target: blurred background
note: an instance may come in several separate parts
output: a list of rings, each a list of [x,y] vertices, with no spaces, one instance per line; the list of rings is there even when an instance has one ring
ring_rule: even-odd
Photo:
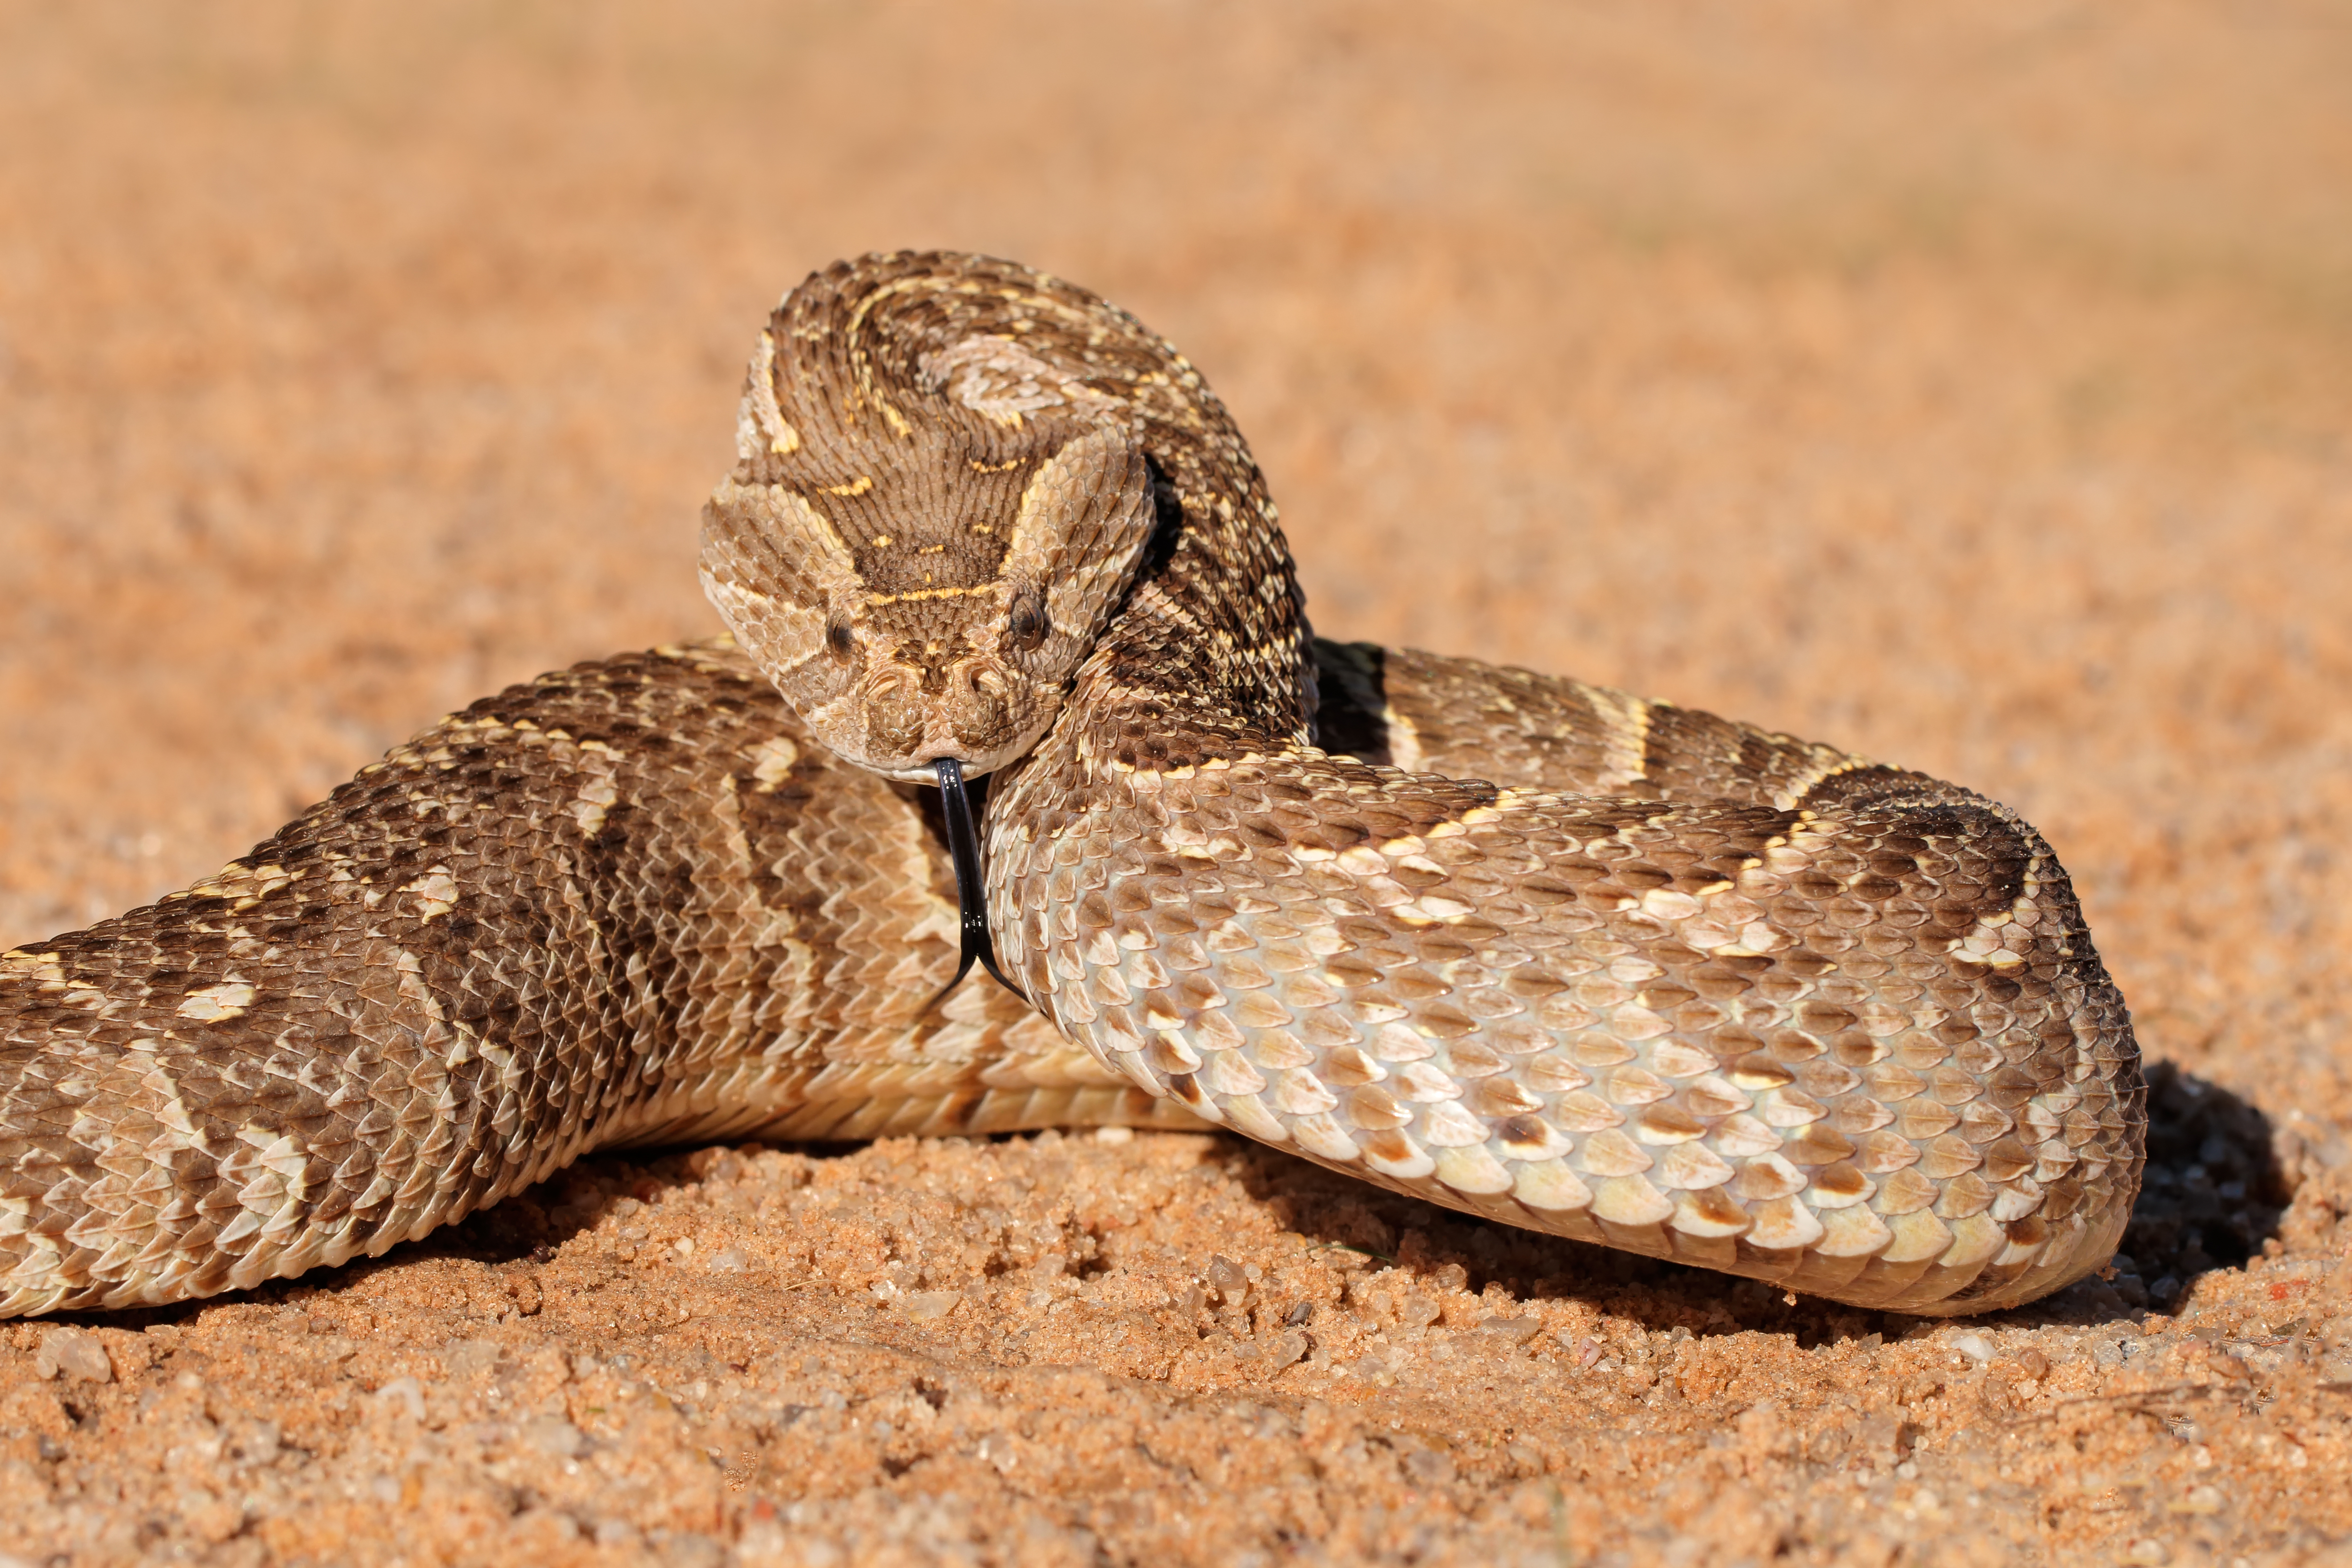
[[[2338,1151],[2352,1057],[2352,13],[2340,4],[1629,4],[979,0],[964,4],[36,4],[0,3],[0,947],[90,921],[215,868],[400,737],[488,689],[580,658],[716,629],[692,574],[698,504],[729,463],[740,364],[765,310],[810,268],[866,248],[942,245],[1003,253],[1080,280],[1130,308],[1191,353],[1241,418],[1284,506],[1318,629],[1528,664],[1727,712],[1956,778],[2024,809],[2068,860],[2152,1052],[2233,1084]]]

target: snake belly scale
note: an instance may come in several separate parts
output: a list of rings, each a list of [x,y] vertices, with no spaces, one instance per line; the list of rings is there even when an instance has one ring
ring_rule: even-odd
[[[1957,786],[1694,711],[1519,670],[1311,637],[1271,499],[1237,429],[1189,363],[1128,315],[1064,281],[984,257],[905,252],[835,265],[788,295],[757,343],[738,425],[739,462],[705,512],[703,579],[733,637],[580,666],[485,700],[392,753],[212,879],[112,921],[0,955],[0,1314],[179,1300],[384,1251],[607,1146],[712,1137],[832,1138],[1096,1123],[1225,1127],[1384,1186],[1509,1223],[1906,1312],[1975,1311],[2032,1300],[2105,1262],[2137,1194],[2146,1100],[2129,1021],[2048,845],[2013,813]],[[930,1001],[958,969],[958,886],[930,779],[942,760],[991,777],[982,826],[987,923],[1013,994],[978,983]]]

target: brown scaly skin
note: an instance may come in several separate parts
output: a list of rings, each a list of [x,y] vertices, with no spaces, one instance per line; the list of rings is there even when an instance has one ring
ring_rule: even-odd
[[[1196,1126],[1191,1116],[1116,1080],[997,987],[965,986],[937,1013],[923,1006],[954,970],[954,879],[916,791],[844,763],[818,746],[741,654],[722,643],[620,657],[509,688],[401,747],[209,881],[99,925],[0,955],[0,1315],[181,1300],[383,1251],[528,1185],[595,1147],[765,1131],[779,1139],[1000,1131],[1074,1121]]]
[[[595,1146],[728,1134],[847,1136],[1205,1117],[1387,1185],[1513,1222],[1909,1311],[1981,1310],[2050,1290],[2105,1260],[2137,1193],[2145,1100],[2128,1025],[2048,847],[2011,813],[1947,784],[1626,695],[1459,660],[1307,641],[1286,550],[1247,450],[1196,374],[1135,322],[1066,285],[977,258],[900,255],[832,268],[793,296],[755,358],[738,470],[713,502],[705,574],[753,656],[710,645],[588,665],[488,699],[390,756],[212,881],[111,921],[0,957],[0,1314],[181,1300],[383,1250],[536,1180]],[[1008,965],[1077,1047],[992,986],[921,1009],[955,967],[953,879],[921,791],[867,772],[1026,745],[989,805],[991,918]],[[1013,624],[1040,594],[1055,594],[1049,628]]]
[[[1415,653],[1323,647],[1325,690],[1385,691],[1383,734],[1324,733],[1356,757],[1294,748],[1203,759],[1190,772],[1118,767],[1120,736],[1073,723],[1069,752],[1043,750],[993,806],[992,880],[1006,957],[1067,1032],[1206,1118],[1395,1189],[1522,1226],[1761,1279],[1856,1304],[1931,1314],[1987,1310],[2043,1295],[2105,1262],[2122,1233],[2139,1184],[2147,1097],[2123,1002],[2095,957],[2066,879],[2040,837],[2006,809],[1938,781],[1626,694]],[[1114,759],[1081,784],[1065,770],[1071,753]]]
[[[1066,282],[982,257],[903,253],[835,265],[780,306],[751,367],[736,468],[706,513],[705,574],[739,637],[829,746],[883,769],[1014,752],[989,802],[987,895],[999,959],[1062,1031],[1138,1086],[1249,1135],[1387,1185],[1515,1223],[1777,1281],[1858,1304],[1920,1311],[1974,1310],[2031,1299],[2097,1267],[2121,1233],[2138,1179],[2145,1099],[2127,1018],[2049,847],[2012,814],[1958,787],[1702,716],[1559,683],[1461,677],[1428,719],[1394,727],[1388,766],[1312,744],[1318,687],[1287,549],[1248,447],[1192,365],[1132,318]],[[1114,578],[1147,499],[1157,525],[1115,605],[1097,592],[1074,607],[1091,645],[1041,741],[1042,708],[992,729],[967,721],[956,650],[1009,647],[1022,595],[1019,539],[1055,538]],[[864,608],[898,615],[920,569],[924,646],[862,630]],[[968,470],[1021,480],[989,493],[960,482]]]

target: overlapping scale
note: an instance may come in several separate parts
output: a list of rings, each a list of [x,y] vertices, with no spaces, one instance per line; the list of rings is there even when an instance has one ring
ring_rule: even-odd
[[[1003,902],[1046,884],[1042,847],[1108,868],[1107,893],[1076,903],[1072,940],[1018,947],[1049,1011],[1129,1079],[1226,1125],[1389,1185],[1523,1225],[1745,1274],[1863,1304],[1922,1311],[1970,1310],[2038,1295],[2098,1265],[2120,1233],[2135,1190],[2142,1096],[2125,1010],[2094,955],[2063,870],[2030,826],[1967,792],[1800,742],[1593,689],[1412,654],[1352,676],[1385,716],[1390,755],[1461,766],[1461,752],[1553,773],[1470,783],[1298,749],[1171,769],[1080,763],[1133,752],[1118,734],[1085,733],[1018,773],[991,877]],[[1433,760],[1433,707],[1479,692],[1489,675],[1512,693],[1512,734],[1479,750],[1457,716]],[[1203,942],[1154,917],[1215,887]]]

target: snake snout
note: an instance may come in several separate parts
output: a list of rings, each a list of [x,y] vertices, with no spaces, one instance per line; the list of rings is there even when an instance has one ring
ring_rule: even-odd
[[[948,689],[950,728],[965,754],[992,752],[1005,744],[1014,731],[1013,687],[1005,673],[990,662],[975,659],[965,662]]]
[[[864,728],[856,761],[898,777],[929,777],[932,764],[943,758],[959,758],[972,775],[982,774],[1018,754],[1034,737],[1038,700],[1031,681],[991,654],[969,654],[947,659],[883,660],[862,684],[856,703]]]
[[[926,700],[918,671],[897,666],[878,672],[868,686],[865,700],[866,742],[870,754],[878,758],[911,758],[922,748],[928,729],[929,702]]]

